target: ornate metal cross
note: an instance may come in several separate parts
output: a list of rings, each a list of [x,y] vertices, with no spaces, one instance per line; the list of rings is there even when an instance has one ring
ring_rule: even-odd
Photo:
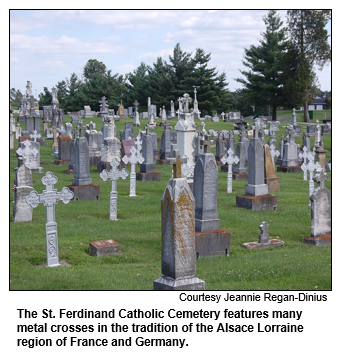
[[[228,170],[227,185],[227,192],[230,193],[232,192],[232,164],[235,163],[237,164],[238,163],[240,159],[239,160],[238,156],[233,156],[234,154],[233,150],[230,148],[228,149],[226,157],[225,155],[221,158],[221,162],[225,165],[227,162],[228,166]]]
[[[43,203],[43,206],[46,206],[47,213],[46,232],[47,267],[54,267],[59,266],[58,251],[58,245],[57,224],[55,220],[55,205],[60,200],[66,205],[74,197],[74,193],[67,187],[65,187],[59,192],[57,192],[53,185],[57,183],[58,179],[52,172],[47,172],[45,176],[41,180],[43,185],[46,185],[46,190],[43,190],[43,194],[39,194],[34,190],[26,197],[26,201],[31,207],[36,208],[39,203]]]
[[[122,159],[122,161],[126,164],[130,163],[131,164],[130,183],[130,195],[128,196],[135,197],[136,195],[136,174],[135,169],[136,163],[142,163],[144,162],[144,158],[141,154],[140,150],[138,150],[134,145],[130,150],[131,155],[129,158],[126,154]]]
[[[36,156],[39,152],[39,150],[34,147],[32,147],[31,142],[28,140],[26,140],[20,144],[24,147],[26,148],[19,147],[16,151],[16,152],[22,159],[26,167],[30,168],[30,156]]]
[[[40,132],[39,134],[35,129],[33,133],[34,134],[30,134],[30,137],[33,138],[34,142],[36,142],[37,138],[40,138],[41,136]]]
[[[109,177],[112,182],[110,196],[110,217],[109,215],[110,220],[117,220],[117,180],[120,178],[125,179],[129,174],[125,168],[121,170],[119,170],[120,162],[116,158],[112,158],[114,159],[110,162],[111,168],[110,172],[105,169],[100,173],[100,176],[103,181],[106,181]]]

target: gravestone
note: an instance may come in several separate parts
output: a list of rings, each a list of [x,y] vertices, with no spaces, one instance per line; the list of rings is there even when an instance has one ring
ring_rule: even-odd
[[[264,149],[264,158],[265,178],[265,182],[268,186],[268,191],[279,191],[280,189],[279,179],[276,175],[275,171],[275,167],[270,149],[270,147],[267,143],[263,145]]]
[[[254,249],[269,248],[279,246],[284,246],[284,241],[279,240],[281,239],[269,239],[269,235],[268,232],[269,228],[269,224],[266,222],[264,220],[260,226],[261,233],[260,233],[258,242],[251,242],[242,244],[243,249],[244,248]]]
[[[309,137],[314,137],[316,134],[316,125],[314,124],[310,124],[312,125],[307,125],[307,133]]]
[[[201,153],[196,163],[194,171],[194,176],[193,193],[195,201],[195,246],[197,257],[214,256],[222,255],[229,256],[230,242],[231,233],[227,231],[220,229],[220,221],[218,218],[217,207],[218,185],[218,170],[215,158],[212,153]]]
[[[15,138],[18,139],[19,139],[22,133],[22,129],[19,123],[18,122],[16,129],[16,134]]]
[[[19,142],[19,147],[16,152],[21,158],[21,161],[19,158],[19,167],[23,162],[29,169],[30,167],[31,172],[39,173],[43,173],[44,171],[42,167],[40,165],[40,146],[39,142],[31,141],[30,142],[27,138],[24,142]]]
[[[171,147],[172,143],[171,138],[172,140],[171,133],[169,124],[164,125],[164,130],[161,137],[161,147],[159,151],[160,154],[159,159],[157,163],[160,164],[167,164],[167,159],[171,157]]]
[[[142,147],[142,155],[144,162],[140,164],[140,172],[136,174],[136,181],[161,181],[161,172],[156,172],[156,166],[154,162],[153,143],[153,136],[149,132],[148,128],[146,132],[143,136]]]
[[[236,196],[236,206],[239,207],[254,210],[275,210],[277,207],[277,196],[272,194],[268,194],[268,186],[265,182],[264,163],[264,151],[261,139],[258,136],[259,130],[263,127],[264,123],[262,119],[256,118],[253,125],[254,135],[250,141],[248,152],[248,184],[245,185],[245,194]]]
[[[246,169],[246,162],[247,158],[246,143],[247,138],[246,137],[246,133],[244,128],[241,128],[240,134],[239,137],[239,141],[237,145],[236,154],[238,158],[238,162],[234,162],[236,163],[233,168],[233,179],[236,180],[245,180],[249,177],[248,176]]]
[[[40,202],[46,207],[47,216],[46,229],[46,239],[47,267],[53,267],[60,266],[58,254],[58,241],[57,224],[55,220],[55,205],[60,200],[66,205],[73,197],[73,193],[66,186],[59,193],[54,187],[58,180],[57,177],[48,171],[41,181],[46,187],[42,194],[39,194],[34,190],[26,197],[26,201],[31,207],[36,208]]]
[[[124,106],[122,102],[122,99],[120,103],[118,106],[118,114],[120,118],[124,118],[125,117],[124,112]]]
[[[23,164],[15,170],[16,176],[13,189],[14,191],[14,198],[13,213],[12,222],[23,222],[32,221],[32,207],[26,203],[26,198],[33,190],[32,174],[31,170]]]
[[[294,129],[292,125],[287,125],[287,133],[286,138],[283,145],[283,149],[281,165],[277,167],[277,172],[293,173],[297,173],[302,172],[299,162],[298,153],[298,149],[300,146],[295,143],[294,136]]]
[[[91,112],[91,109],[89,105],[85,106],[84,107],[82,118],[93,118],[93,116]]]
[[[102,137],[102,133],[99,131],[92,129],[88,130],[86,130],[85,135],[86,136],[89,148],[89,153],[90,165],[93,166],[97,166],[98,164],[101,160],[101,153]]]
[[[296,110],[297,109],[293,108],[292,119],[292,123],[294,131],[294,136],[296,137],[301,135],[301,128],[298,124],[297,126],[296,111]]]
[[[107,104],[108,102],[105,96],[103,96],[99,102],[100,111],[98,112],[97,116],[103,119],[105,117],[108,115],[108,109],[109,105]]]
[[[216,142],[216,155],[215,157],[218,165],[221,165],[221,158],[225,155],[227,150],[226,147],[226,141],[224,140],[223,133],[222,131],[218,131],[218,136]]]
[[[321,166],[321,167],[324,171],[325,172],[327,168],[327,150],[321,147],[323,146],[319,146],[315,148],[316,159]]]
[[[127,140],[122,140],[121,143],[121,151],[123,158],[126,154],[129,158],[131,155],[131,148],[135,146],[135,140],[131,139]]]
[[[98,257],[114,255],[118,255],[121,253],[120,246],[119,244],[112,239],[107,239],[109,240],[100,240],[94,241],[90,243],[89,254],[89,255]]]
[[[195,216],[194,212],[195,206],[195,201],[192,193],[186,180],[181,177],[181,159],[180,150],[175,153],[175,161],[173,165],[174,175],[169,181],[162,197],[161,204],[162,244],[162,276],[153,282],[153,286],[154,290],[205,290],[205,282],[196,277],[196,263],[195,240],[194,232],[195,226]]]
[[[311,196],[314,192],[314,185],[313,176],[313,172],[317,171],[317,173],[320,173],[322,169],[319,163],[318,162],[314,163],[314,154],[310,153],[309,153],[308,158],[309,162],[305,165],[307,166],[302,165],[302,169],[303,171],[306,167],[306,174],[308,170],[309,172],[309,206],[311,206]]]
[[[58,138],[58,155],[56,159],[55,157],[54,164],[59,165],[68,165],[68,167],[70,163],[71,139],[68,135],[59,135]]]
[[[110,200],[110,214],[109,216],[110,220],[117,220],[117,200],[118,196],[117,189],[117,180],[120,178],[125,179],[128,175],[128,173],[124,167],[122,170],[119,170],[120,164],[120,159],[118,160],[117,158],[113,158],[111,162],[110,161],[111,168],[110,172],[105,169],[100,173],[100,178],[104,181],[106,181],[109,177],[112,183],[111,185]]]
[[[303,237],[303,243],[319,246],[331,245],[331,194],[329,190],[325,187],[325,182],[328,178],[327,174],[323,170],[312,178],[316,183],[317,181],[317,186],[310,198],[311,202],[311,237]]]
[[[74,176],[72,180],[72,185],[67,186],[74,194],[74,200],[99,200],[100,196],[100,188],[98,184],[93,184],[90,175],[90,170],[89,151],[87,139],[83,137],[76,138],[74,156]]]

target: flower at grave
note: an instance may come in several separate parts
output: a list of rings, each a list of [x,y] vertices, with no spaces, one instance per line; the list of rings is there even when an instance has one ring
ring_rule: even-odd
[[[12,190],[15,191],[16,189],[16,185],[13,185],[13,186]]]

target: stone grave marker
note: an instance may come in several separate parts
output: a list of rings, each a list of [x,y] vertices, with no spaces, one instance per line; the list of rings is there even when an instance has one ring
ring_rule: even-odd
[[[260,226],[261,233],[259,234],[259,238],[258,242],[251,242],[242,244],[242,247],[247,248],[253,249],[268,248],[279,246],[283,246],[285,242],[278,239],[269,239],[269,235],[268,232],[269,228],[269,224],[266,222],[264,220]]]
[[[105,169],[100,173],[100,176],[103,181],[105,181],[109,178],[112,182],[110,196],[110,217],[109,215],[110,220],[117,220],[117,200],[118,196],[117,189],[117,180],[120,178],[125,179],[128,175],[128,173],[126,169],[119,170],[120,163],[120,159],[118,160],[117,158],[113,158],[111,162],[110,161],[111,168],[110,172]]]
[[[59,135],[58,138],[58,154],[57,158],[54,159],[54,164],[59,165],[68,165],[69,167],[71,156],[71,139],[69,135]]]
[[[100,196],[100,189],[99,185],[92,183],[92,180],[90,176],[90,169],[89,152],[88,143],[86,137],[80,137],[76,138],[74,154],[74,176],[72,180],[72,185],[68,185],[68,187],[73,193],[74,200],[99,200]]]
[[[256,118],[253,125],[254,135],[250,142],[248,153],[248,184],[245,185],[245,194],[236,196],[236,206],[239,207],[254,210],[275,210],[277,207],[277,196],[272,194],[268,194],[268,186],[265,182],[264,159],[264,151],[261,139],[258,136],[259,131],[264,125],[263,119]]]
[[[196,163],[194,171],[194,176],[193,193],[195,200],[195,246],[197,257],[214,256],[222,255],[229,256],[230,242],[230,232],[220,229],[220,221],[218,218],[217,207],[218,185],[218,170],[214,155],[211,153],[201,153]]]
[[[196,263],[195,240],[194,232],[195,226],[195,201],[191,190],[186,180],[181,177],[181,157],[179,149],[174,155],[173,167],[174,175],[169,181],[162,197],[161,203],[162,233],[162,276],[153,282],[153,286],[154,290],[205,290],[205,282],[196,277]]]
[[[319,246],[327,245],[331,245],[331,194],[329,190],[325,187],[325,181],[329,179],[327,175],[322,169],[321,172],[315,175],[313,179],[317,184],[317,186],[310,198],[311,202],[311,237],[303,237],[303,243]]]
[[[121,253],[120,246],[119,244],[112,239],[107,239],[109,240],[101,240],[90,242],[89,255],[98,257],[114,255],[118,255]]]
[[[23,164],[15,170],[16,174],[16,178],[15,178],[13,190],[14,190],[14,198],[13,213],[12,222],[23,222],[32,221],[32,207],[26,203],[26,196],[28,196],[33,189],[32,174],[31,170]]]
[[[54,187],[58,180],[57,177],[48,171],[41,181],[46,187],[42,194],[38,194],[34,189],[26,198],[26,201],[31,207],[36,208],[40,202],[46,207],[47,216],[46,229],[46,241],[47,263],[47,267],[53,267],[60,266],[58,254],[58,243],[57,224],[55,218],[55,205],[59,200],[66,204],[73,198],[73,192],[68,189],[70,188],[64,187],[59,193]]]
[[[239,134],[239,141],[237,145],[236,153],[239,160],[233,168],[233,179],[236,180],[244,180],[248,178],[248,175],[246,169],[246,161],[247,157],[246,144],[246,133],[244,128],[241,128],[241,130]]]
[[[268,191],[279,191],[280,189],[279,179],[276,175],[275,171],[275,167],[270,149],[270,147],[267,143],[263,145],[264,149],[264,153],[265,173],[265,182],[268,186]],[[272,147],[274,147],[273,144]]]

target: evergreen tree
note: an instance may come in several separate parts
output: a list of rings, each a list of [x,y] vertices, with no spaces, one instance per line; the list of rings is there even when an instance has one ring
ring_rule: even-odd
[[[245,77],[245,79],[241,78],[236,79],[236,81],[242,83],[244,87],[243,91],[247,96],[251,104],[255,106],[262,106],[269,105],[272,109],[272,119],[276,121],[276,113],[277,107],[283,104],[282,83],[281,78],[282,60],[286,47],[286,29],[282,27],[283,23],[275,10],[270,10],[263,19],[266,25],[266,32],[262,33],[263,38],[260,42],[259,46],[252,45],[249,49],[245,49],[243,64],[250,69],[247,71],[240,71]]]
[[[312,76],[314,75],[313,70],[314,65],[318,65],[319,69],[323,68],[325,64],[331,61],[331,48],[328,40],[329,36],[325,26],[331,18],[331,10],[287,10],[287,18],[290,37],[295,48],[298,50],[300,63],[299,66],[304,74],[301,78],[302,82],[301,89],[304,91],[301,94],[303,98],[302,102],[304,109],[304,121],[309,123],[308,104],[309,98],[311,98],[315,89],[312,84],[317,80]],[[308,71],[310,72],[306,72],[306,66]],[[295,86],[298,82],[294,82]]]
[[[43,107],[44,106],[50,106],[52,101],[52,95],[50,91],[49,91],[47,87],[43,87],[43,89],[44,93],[40,93],[38,96],[38,100],[39,106],[42,111]]]

